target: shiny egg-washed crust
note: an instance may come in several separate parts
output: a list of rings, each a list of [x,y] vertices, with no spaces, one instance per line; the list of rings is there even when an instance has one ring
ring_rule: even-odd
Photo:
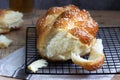
[[[94,37],[95,37],[98,30],[98,25],[91,17],[89,13],[85,10],[81,10],[75,9],[77,10],[69,10],[62,13],[57,19],[54,24],[54,25],[55,28],[59,28],[69,30],[70,33],[74,36],[78,38],[79,38],[80,41],[85,44],[90,44],[90,43]],[[70,26],[72,27],[69,27]]]
[[[74,36],[80,39],[81,42],[86,44],[90,44],[90,43],[94,37],[95,37],[98,30],[98,25],[96,21],[92,19],[89,13],[87,12],[89,11],[83,10],[79,10],[79,8],[73,5],[68,5],[70,6],[60,7],[53,7],[49,9],[43,18],[39,18],[36,25],[37,29],[37,32],[38,36],[43,33],[46,29],[47,28],[51,29],[53,27],[58,29],[62,29],[67,30]],[[69,25],[71,26],[72,24],[72,27],[69,27]]]
[[[93,46],[91,44],[91,43],[96,36],[98,29],[98,25],[96,21],[92,19],[88,11],[84,10],[81,10],[77,7],[73,5],[67,5],[69,6],[59,7],[53,7],[49,9],[48,10],[45,15],[41,18],[38,19],[36,25],[38,39],[37,37],[37,48],[40,53],[40,55],[44,58],[48,60],[55,61],[51,58],[48,58],[45,54],[43,50],[43,48],[45,48],[46,47],[42,45],[47,45],[46,41],[47,42],[49,42],[49,38],[50,40],[54,35],[56,32],[56,31],[60,30],[65,31],[69,33],[76,38],[79,39],[79,40],[82,44],[90,46],[89,45]],[[77,64],[88,70],[95,70],[101,66],[104,62],[104,56],[103,56],[97,60],[97,62],[90,62],[90,63],[88,62],[84,64],[84,61],[82,64],[77,61],[74,60],[73,62],[76,64]],[[57,61],[62,61],[60,60],[54,60]],[[92,63],[92,65],[90,65],[91,63]],[[40,47],[43,46],[42,48]]]
[[[48,10],[45,15],[46,16],[42,16],[44,17],[38,19],[36,24],[37,30],[38,35],[43,32],[44,32],[45,28],[47,27],[51,28],[51,25],[55,24],[54,23],[54,22],[58,16],[61,16],[59,15],[65,11],[70,10],[74,10],[79,9],[79,8],[73,5],[67,5],[69,6],[59,7],[53,7],[49,9]]]

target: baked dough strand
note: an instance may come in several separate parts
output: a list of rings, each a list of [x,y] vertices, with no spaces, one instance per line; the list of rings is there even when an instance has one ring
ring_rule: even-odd
[[[89,71],[94,70],[95,70],[101,67],[104,62],[104,58],[103,49],[102,40],[101,39],[97,39],[95,43],[92,47],[88,60],[81,57],[80,56],[79,54],[72,54],[72,56],[71,57],[73,62],[78,65],[81,66],[87,70],[91,70]]]

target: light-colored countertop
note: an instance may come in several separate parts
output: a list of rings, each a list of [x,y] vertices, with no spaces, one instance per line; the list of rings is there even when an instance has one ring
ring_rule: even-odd
[[[17,49],[18,49],[23,46],[25,46],[25,41],[26,27],[35,26],[36,22],[38,18],[38,16],[40,17],[45,14],[46,10],[36,10],[34,14],[34,16],[30,16],[29,18],[25,18],[24,21],[23,26],[20,30],[9,32],[11,33],[5,34],[5,35],[14,40],[13,44],[8,48],[4,49],[0,49],[0,59],[1,59],[8,55],[12,52],[16,50]],[[107,26],[105,27],[114,26],[112,27],[119,26],[120,28],[119,24],[120,26],[120,11],[90,11],[90,12],[92,16],[98,23],[101,27]],[[0,80],[19,80],[17,79],[9,78],[1,76],[0,75]],[[120,78],[120,74],[116,75],[111,79],[114,80],[119,80]]]

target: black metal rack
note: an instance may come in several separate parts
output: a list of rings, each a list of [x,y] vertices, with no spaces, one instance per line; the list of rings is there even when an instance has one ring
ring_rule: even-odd
[[[54,75],[52,74],[57,75],[78,75],[82,74],[80,75],[91,74],[116,74],[120,73],[120,27],[102,27],[100,28],[98,33],[97,38],[102,38],[104,47],[105,59],[103,66],[99,69],[95,71],[88,71],[86,70],[81,67],[74,64],[70,60],[65,62],[49,62],[49,65],[47,67],[41,68],[35,73],[32,72],[27,69],[27,66],[34,61],[41,58],[40,57],[40,56],[37,51],[36,46],[36,41],[37,37],[36,35],[36,31],[35,27],[29,27],[27,28],[26,37],[26,62],[25,60],[26,68],[26,73],[33,74],[47,74]]]

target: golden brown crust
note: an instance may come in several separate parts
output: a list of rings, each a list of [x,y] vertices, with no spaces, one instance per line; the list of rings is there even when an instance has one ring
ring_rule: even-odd
[[[45,22],[45,18],[43,17],[44,18],[39,18],[37,21],[36,25],[37,31],[37,36],[39,34],[44,30],[45,26],[44,27]]]
[[[48,29],[47,27],[45,31],[44,29],[44,33],[43,31],[39,37],[38,35],[37,44],[37,49],[39,50],[40,54],[43,58],[46,56],[44,52],[42,52],[42,49],[45,47],[46,43],[45,45],[44,40],[48,40],[44,38],[46,37],[44,36],[47,36],[50,31],[49,27]],[[42,46],[42,47],[41,48],[41,46]]]
[[[84,28],[87,32],[88,30],[88,33],[95,37],[96,37],[96,36],[98,29],[98,25],[94,20],[90,20],[93,22],[81,21],[77,22],[76,25],[79,26],[84,26]],[[89,21],[89,20],[88,19],[88,21]]]
[[[62,7],[53,7],[49,9],[45,15],[47,16],[47,15],[60,14],[63,12],[64,8]]]
[[[54,27],[57,28],[68,30],[69,30],[72,35],[79,38],[80,41],[85,44],[90,44],[90,43],[94,37],[95,37],[98,30],[98,26],[97,22],[96,22],[93,20],[88,12],[84,10],[80,10],[76,9],[77,10],[68,10],[63,12],[56,20],[54,24]]]
[[[61,15],[59,14],[61,14],[65,11],[70,10],[76,10],[79,8],[73,5],[67,5],[69,6],[59,7],[53,7],[49,9],[48,10],[45,15],[46,16],[42,16],[44,17],[38,19],[36,25],[37,30],[37,34],[41,34],[47,26],[48,27],[50,28],[50,25],[53,25],[54,21],[54,19],[55,21],[57,17]],[[50,18],[46,18],[50,16],[51,16]],[[51,19],[51,17],[52,17],[52,18]]]
[[[37,34],[39,35],[40,34],[45,30],[46,27],[49,27],[50,28],[50,25],[52,25],[53,22],[54,22],[54,20],[63,12],[63,8],[62,7],[53,7],[51,8],[46,12],[45,16],[43,16],[42,18],[40,18],[37,20],[36,27],[37,27]],[[49,18],[50,15],[51,17]],[[53,17],[52,19],[51,17]],[[48,18],[47,17],[48,17]]]
[[[85,44],[90,44],[92,40],[94,37],[92,36],[83,29],[85,28],[82,28],[78,27],[80,28],[77,27],[72,29],[71,28],[70,32],[72,35],[78,38],[79,38],[80,41]]]

